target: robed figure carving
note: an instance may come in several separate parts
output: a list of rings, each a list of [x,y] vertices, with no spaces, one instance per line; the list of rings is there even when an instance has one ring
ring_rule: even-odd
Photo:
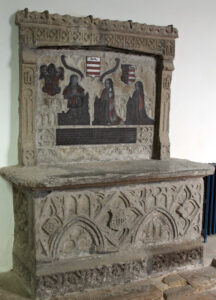
[[[90,118],[88,108],[88,100],[89,96],[87,92],[85,95],[85,90],[78,83],[78,76],[76,75],[71,75],[69,84],[65,88],[63,92],[64,99],[68,100],[67,104],[68,110],[66,113],[64,112],[58,114],[58,125],[89,125],[90,121]]]
[[[105,80],[105,87],[102,92],[101,96],[99,99],[96,95],[94,106],[94,118],[93,125],[119,125],[124,124],[123,120],[117,115],[115,107],[115,97],[113,85],[113,82],[111,78],[109,78]]]
[[[126,124],[131,125],[152,125],[154,124],[154,120],[150,118],[147,114],[145,107],[145,103],[143,85],[141,81],[137,81],[135,84],[135,90],[133,93],[132,98],[130,97],[127,104]]]

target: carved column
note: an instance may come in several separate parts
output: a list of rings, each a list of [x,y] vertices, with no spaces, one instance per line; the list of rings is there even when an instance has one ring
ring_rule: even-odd
[[[170,158],[170,153],[169,130],[169,123],[170,101],[170,96],[171,92],[170,89],[172,74],[173,69],[174,71],[173,60],[171,59],[164,59],[158,61],[158,75],[157,98],[156,117],[158,121],[155,130],[155,137],[154,152],[153,156],[157,159],[166,160]]]
[[[35,150],[34,141],[35,127],[34,123],[35,103],[35,76],[36,66],[35,61],[31,52],[26,50],[22,50],[21,53],[22,58],[20,62],[20,96],[19,98],[20,102],[20,106],[19,108],[21,117],[20,120],[19,150],[19,158],[20,164],[25,165],[35,165]]]

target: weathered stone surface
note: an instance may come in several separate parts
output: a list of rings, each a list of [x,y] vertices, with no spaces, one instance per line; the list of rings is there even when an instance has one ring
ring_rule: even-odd
[[[216,298],[216,292],[214,291],[208,291],[210,292],[199,294],[192,294],[185,296],[183,296],[175,297],[174,300],[215,300]],[[172,300],[172,298],[170,299]]]
[[[179,275],[177,274],[171,274],[163,278],[163,282],[168,285],[172,288],[176,287],[183,286],[187,285],[187,281]]]
[[[213,288],[216,286],[216,269],[213,267],[207,267],[205,268],[193,271],[181,273],[181,276],[198,292],[199,292]]]
[[[143,160],[120,162],[103,162],[80,164],[82,163],[76,163],[69,165],[43,166],[27,167],[15,166],[3,168],[0,169],[0,175],[4,176],[9,181],[17,185],[21,185],[25,187],[30,187],[33,189],[54,188],[63,189],[69,187],[85,186],[110,185],[131,184],[136,183],[167,180],[185,178],[196,176],[200,177],[209,175],[214,172],[214,168],[208,164],[202,164],[180,159],[170,159],[169,161],[149,160]]]
[[[164,292],[164,298],[167,300],[173,300],[177,298],[178,297],[182,297],[186,295],[191,295],[193,292],[193,287],[189,285],[188,285],[181,287],[177,287],[168,289],[165,291]]]

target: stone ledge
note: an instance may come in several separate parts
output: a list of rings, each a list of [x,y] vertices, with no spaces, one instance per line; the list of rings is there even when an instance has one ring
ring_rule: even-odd
[[[174,180],[195,177],[203,177],[214,173],[214,168],[209,164],[203,164],[180,159],[172,159],[167,161],[155,160],[144,160],[122,161],[87,163],[74,163],[66,166],[64,165],[57,165],[53,166],[44,165],[28,167],[16,166],[7,167],[0,169],[0,175],[1,175],[14,184],[32,188],[33,189],[48,189],[52,188],[60,189],[98,186],[109,186],[116,185],[154,182]]]

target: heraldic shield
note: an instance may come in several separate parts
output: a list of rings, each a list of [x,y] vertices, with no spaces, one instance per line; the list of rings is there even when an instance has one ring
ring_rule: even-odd
[[[122,64],[121,67],[122,70],[121,81],[128,85],[129,85],[135,82],[136,78],[136,73],[135,75],[136,67],[134,65],[126,64]]]

